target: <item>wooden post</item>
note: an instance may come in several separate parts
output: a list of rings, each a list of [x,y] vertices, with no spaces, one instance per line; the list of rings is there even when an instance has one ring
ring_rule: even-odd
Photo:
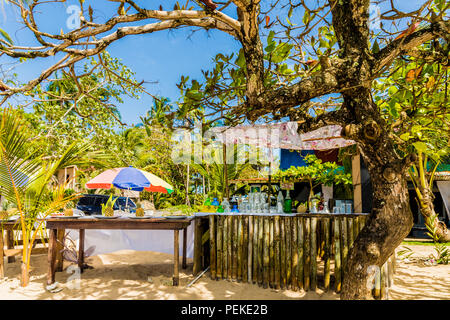
[[[223,216],[218,216],[216,220],[217,220],[217,236],[216,240],[217,254],[216,276],[216,278],[219,280],[223,278],[223,265],[222,260],[223,254],[222,250],[223,242]]]
[[[298,287],[297,271],[298,267],[298,231],[297,222],[298,218],[296,217],[291,217],[293,218],[289,218],[293,221],[291,222],[292,234],[292,243],[291,247],[292,253],[292,284],[291,286],[292,290],[296,291]]]
[[[179,284],[179,230],[174,230],[174,265],[173,282],[173,286],[178,286]]]
[[[334,272],[335,276],[335,290],[338,294],[341,290],[342,281],[341,274],[341,260],[340,231],[340,227],[339,218],[335,217],[333,222],[334,228],[334,233],[335,255],[335,268]]]
[[[187,252],[187,228],[184,228],[183,231],[183,249],[182,264],[182,268],[185,269],[187,268],[187,262],[186,258]]]
[[[330,270],[331,256],[330,235],[330,219],[325,217],[324,222],[324,237],[325,241],[324,258],[324,290],[326,293],[329,289],[330,285]]]
[[[350,250],[351,246],[352,247],[354,240],[353,223],[354,218],[353,217],[349,217],[347,220],[348,234],[348,249]]]
[[[244,216],[241,218],[243,222],[243,237],[244,235],[242,246],[242,251],[243,249],[242,256],[242,260],[243,258],[242,265],[242,279],[244,283],[248,283],[248,258],[249,238],[248,229],[249,225],[248,224],[249,218],[248,216]]]
[[[285,221],[284,217],[280,217],[280,236],[281,234],[280,241],[280,271],[281,289],[285,289],[287,281],[286,276],[286,246],[285,225]]]
[[[14,249],[14,232],[11,230],[6,230],[6,243],[7,249]],[[11,263],[15,262],[15,256],[11,256],[7,257],[7,263]]]
[[[341,230],[340,228],[341,238],[341,258],[342,266],[341,270],[342,278],[346,277],[345,276],[345,271],[347,263],[348,247],[347,226],[347,218],[345,217],[344,216],[340,222],[340,224]]]
[[[200,217],[196,217],[194,221],[194,256],[193,275],[196,276],[199,272],[203,271],[201,269],[201,264],[203,252],[202,243],[201,223],[201,219]]]
[[[269,221],[269,217],[261,217],[262,220],[264,225],[264,233],[263,238],[264,236],[263,247],[263,288],[267,288],[269,284],[269,250],[270,242]]]
[[[228,262],[228,227],[228,221],[227,216],[222,216],[223,224],[223,228],[222,255],[222,263],[223,267],[222,272],[222,278],[227,280],[228,276],[228,267],[229,269]]]
[[[227,241],[228,239],[227,246],[227,257],[228,263],[227,261],[228,266],[227,279],[230,280],[232,279],[232,270],[233,266],[232,259],[232,255],[233,247],[232,249],[233,241],[233,221],[232,216],[225,216],[228,221],[228,232]]]
[[[249,216],[248,219],[248,262],[247,260],[248,266],[247,264],[248,272],[248,282],[252,284],[252,279],[253,259],[253,216]]]
[[[60,272],[63,271],[63,254],[64,244],[65,230],[63,229],[58,229],[57,232],[57,240],[56,259],[56,264],[55,268],[56,272]]]
[[[274,217],[274,275],[275,289],[279,289],[280,287],[280,255],[280,237],[281,239],[280,230],[280,215],[279,217],[278,215]]]
[[[274,217],[269,217],[269,269],[269,284],[270,288],[274,288],[275,286],[275,273],[274,252]]]
[[[317,226],[317,218],[312,216],[311,221],[311,273],[311,290],[315,291],[317,287],[317,241],[316,236],[317,236],[316,232]]]
[[[238,227],[238,216],[232,216],[232,222],[233,228],[232,241],[232,280],[235,281],[237,280],[238,260],[238,244],[239,240]]]
[[[285,241],[286,249],[286,281],[287,289],[291,289],[292,279],[291,277],[292,273],[292,262],[291,241],[292,234],[291,225],[291,217],[284,217],[285,221],[286,235]]]
[[[80,274],[81,273],[83,272],[84,262],[84,255],[85,237],[85,230],[83,229],[79,229],[79,243],[78,262],[78,266],[80,270]]]
[[[216,243],[215,216],[210,214],[209,218],[210,246],[210,267],[211,279],[214,280],[216,279]]]
[[[0,278],[4,278],[4,241],[3,236],[4,238],[3,229],[2,227],[0,230]]]
[[[381,283],[381,274],[382,268],[379,268],[375,273],[374,281],[375,280],[374,288],[372,291],[373,297],[378,300],[380,299]]]
[[[362,197],[361,178],[360,165],[361,167],[360,160],[360,155],[358,154],[352,157],[352,179],[354,190],[354,212],[358,213],[362,213]]]
[[[299,289],[303,289],[304,285],[304,227],[303,229],[304,221],[303,223],[304,218],[300,216],[297,220],[297,230],[298,228],[297,235],[298,243],[297,247],[298,253],[298,260],[297,277],[298,287]]]
[[[311,248],[310,244],[311,236],[310,229],[311,223],[311,219],[309,218],[305,218],[304,221],[305,225],[304,226],[304,269],[304,289],[305,291],[309,291],[310,287],[310,274],[311,254]]]
[[[48,264],[47,281],[47,285],[52,285],[55,281],[55,264],[57,245],[57,230],[55,229],[50,229],[49,232],[49,238],[48,259]]]
[[[258,274],[258,285],[262,286],[263,284],[263,256],[264,236],[264,220],[262,216],[258,216],[257,218],[258,222],[258,252],[257,250],[258,256],[258,270],[257,268]]]
[[[237,220],[238,228],[238,235],[237,233],[238,240],[237,261],[238,266],[237,267],[237,281],[240,282],[242,281],[242,273],[243,253],[243,231],[242,220],[242,216],[236,216],[235,219]]]
[[[387,274],[386,269],[387,271],[387,266],[388,262],[387,262],[381,267],[380,274],[380,298],[381,300],[385,300],[386,298],[386,286]]]
[[[258,255],[258,245],[259,225],[259,217],[257,216],[253,216],[253,221],[254,225],[253,232],[253,251],[252,249],[253,255],[253,260],[252,281],[255,285],[256,284],[258,279],[258,260],[259,262]]]

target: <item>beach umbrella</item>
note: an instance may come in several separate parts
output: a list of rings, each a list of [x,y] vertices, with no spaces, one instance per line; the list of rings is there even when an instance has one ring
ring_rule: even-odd
[[[91,189],[110,189],[111,187],[115,187],[121,189],[136,191],[144,191],[157,192],[169,194],[173,192],[173,187],[162,179],[151,173],[129,166],[131,167],[127,167],[110,169],[105,171],[86,183],[86,188]]]

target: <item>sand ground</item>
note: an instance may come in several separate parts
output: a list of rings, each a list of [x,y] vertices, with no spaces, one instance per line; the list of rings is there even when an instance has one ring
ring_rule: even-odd
[[[53,294],[45,289],[47,265],[47,255],[33,255],[32,262],[33,267],[30,285],[23,289],[19,282],[20,262],[5,264],[5,278],[0,280],[0,299],[96,299],[195,299],[303,299],[339,299],[339,295],[334,293],[325,293],[318,288],[316,292],[264,289],[256,285],[225,281],[214,281],[210,279],[208,272],[189,288],[185,287],[194,279],[192,275],[192,260],[188,259],[188,268],[180,272],[180,287],[172,287],[171,282],[173,266],[172,255],[153,252],[140,252],[127,250],[114,253],[95,256],[87,258],[87,262],[92,268],[84,271],[79,282],[73,279],[77,277],[72,270],[71,263],[65,262],[65,271],[56,273],[56,280],[61,291]],[[413,299],[450,299],[450,265],[427,266],[418,260],[422,257],[426,257],[434,251],[433,246],[409,246],[415,252],[410,262],[398,259],[397,267],[393,285],[389,290],[390,299],[408,300]]]

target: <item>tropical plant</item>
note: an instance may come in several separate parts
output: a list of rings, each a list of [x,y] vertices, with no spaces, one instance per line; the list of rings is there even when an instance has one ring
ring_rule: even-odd
[[[21,284],[26,287],[29,282],[30,258],[32,248],[38,235],[43,233],[44,219],[50,214],[63,208],[67,202],[73,200],[75,195],[64,197],[65,185],[55,187],[51,185],[52,178],[59,169],[75,164],[81,164],[79,156],[88,149],[89,145],[73,144],[56,160],[42,160],[42,155],[36,153],[29,155],[29,136],[22,119],[19,114],[11,109],[4,109],[1,114],[0,133],[0,191],[3,196],[17,207],[17,212],[20,217],[19,223],[23,241]]]
[[[428,230],[427,235],[433,239],[435,252],[437,252],[433,255],[431,255],[431,259],[437,264],[448,264],[450,260],[450,252],[449,248],[446,243],[439,243],[441,237],[438,233],[438,229],[435,222],[435,220],[438,218],[435,216],[428,221],[427,220],[425,224]]]
[[[113,195],[111,194],[106,203],[102,203],[101,205],[102,215],[105,216],[113,216],[114,214],[114,209],[113,209],[115,202],[120,198],[116,197],[113,200]]]
[[[352,184],[351,174],[346,173],[339,171],[339,166],[334,162],[323,162],[314,155],[311,154],[304,156],[307,166],[295,167],[293,166],[286,170],[280,170],[274,175],[274,179],[278,179],[283,182],[288,182],[305,181],[309,183],[310,188],[310,192],[308,200],[309,206],[311,209],[311,200],[314,196],[314,188],[319,185],[324,184],[324,185],[343,184]]]

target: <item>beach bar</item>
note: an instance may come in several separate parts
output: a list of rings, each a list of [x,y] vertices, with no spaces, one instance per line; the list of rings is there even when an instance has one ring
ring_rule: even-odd
[[[368,214],[251,214],[197,213],[195,220],[194,269],[194,276],[209,266],[211,279],[251,283],[265,288],[298,290],[302,289],[306,291],[320,289],[326,292],[333,290],[337,293],[341,292],[342,281],[345,276],[344,269],[349,251],[358,234],[368,218]],[[395,260],[392,256],[381,269],[376,267],[367,271],[373,273],[373,295],[375,299],[386,299],[395,268]]]

